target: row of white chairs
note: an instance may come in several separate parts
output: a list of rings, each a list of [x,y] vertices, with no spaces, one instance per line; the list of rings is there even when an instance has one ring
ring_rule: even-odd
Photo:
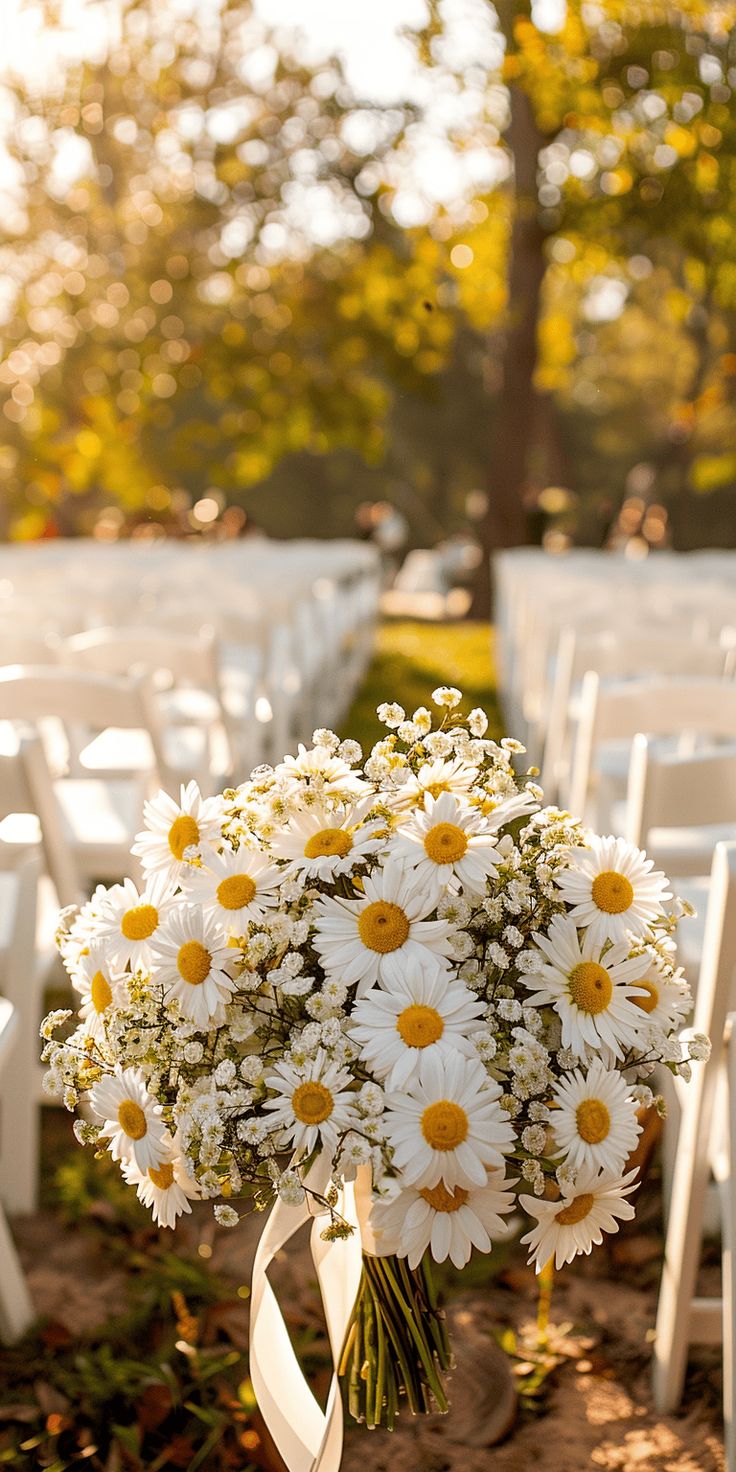
[[[278,759],[319,725],[337,724],[359,683],[372,649],[379,588],[377,554],[359,544],[258,544],[211,550],[174,544],[152,549],[135,543],[108,548],[89,542],[0,549],[0,992],[4,1038],[15,1033],[15,1046],[4,1045],[0,1091],[0,1201],[12,1212],[32,1211],[37,1203],[40,1079],[38,1031],[44,987],[54,963],[53,931],[59,906],[80,902],[97,881],[116,882],[127,872],[140,879],[129,849],[142,824],[143,800],[161,787],[178,794],[179,783],[195,776],[205,793],[242,780],[257,762]],[[4,1273],[6,1255],[0,1222],[0,1272]]]
[[[119,637],[118,672],[126,659],[124,630],[129,629],[131,647],[145,635],[195,640],[204,647],[190,650],[191,661],[201,667],[200,679],[219,689],[231,744],[235,739],[236,755],[247,768],[283,753],[295,735],[302,740],[318,725],[334,725],[344,716],[370,658],[380,595],[380,563],[375,548],[354,542],[272,542],[264,538],[217,545],[173,541],[104,543],[83,540],[0,547],[0,664],[46,662],[68,637],[113,628]],[[75,652],[75,660],[99,658],[89,648]]]
[[[736,555],[729,553],[658,554],[636,564],[619,555],[580,550],[563,556],[551,556],[533,548],[500,553],[494,563],[497,631],[496,640],[500,692],[508,729],[526,742],[532,758],[542,766],[550,797],[568,774],[571,732],[584,673],[593,669],[603,678],[634,678],[646,675],[729,675],[736,666]]]

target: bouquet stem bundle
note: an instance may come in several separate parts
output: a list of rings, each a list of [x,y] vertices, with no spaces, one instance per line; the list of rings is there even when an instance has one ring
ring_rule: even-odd
[[[427,1253],[416,1269],[410,1269],[403,1257],[364,1255],[361,1282],[341,1357],[340,1372],[347,1382],[348,1407],[352,1417],[372,1429],[382,1426],[392,1430],[403,1402],[415,1415],[449,1410],[443,1375],[451,1366],[451,1352],[444,1315],[438,1306]]]

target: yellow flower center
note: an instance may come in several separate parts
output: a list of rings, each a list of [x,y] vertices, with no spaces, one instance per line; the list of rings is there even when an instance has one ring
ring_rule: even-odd
[[[638,979],[635,984],[636,988],[641,991],[641,995],[633,995],[631,999],[641,1010],[650,1015],[657,1007],[660,995],[659,990],[655,983],[648,979],[644,980]]]
[[[223,908],[233,911],[243,908],[251,903],[256,893],[257,886],[253,879],[247,874],[238,874],[229,876],[218,885],[216,893],[218,902]]]
[[[421,1125],[424,1138],[431,1148],[442,1151],[454,1150],[467,1139],[469,1125],[467,1115],[464,1109],[454,1101],[440,1100],[426,1107],[421,1115]]]
[[[360,915],[358,922],[359,935],[364,946],[379,953],[388,953],[400,948],[408,939],[410,931],[410,923],[403,909],[394,903],[386,901],[377,901],[368,905]]]
[[[310,859],[322,857],[345,857],[352,849],[353,843],[351,834],[342,828],[325,828],[312,835],[304,845],[304,856]]]
[[[610,1131],[611,1120],[609,1110],[603,1102],[597,1099],[588,1099],[581,1102],[576,1109],[576,1124],[578,1133],[581,1139],[590,1144],[597,1144],[606,1139]]]
[[[330,1117],[334,1106],[334,1100],[331,1091],[318,1081],[308,1081],[298,1086],[294,1091],[292,1098],[292,1106],[294,1114],[299,1121],[308,1125],[320,1124]]]
[[[437,864],[453,864],[462,859],[468,849],[468,840],[462,829],[453,823],[445,822],[433,826],[428,832],[424,841],[424,848],[428,858]]]
[[[102,972],[98,970],[94,975],[90,984],[90,995],[93,1007],[98,1014],[103,1013],[112,1001],[112,991],[109,983]]]
[[[598,909],[608,914],[616,915],[627,911],[632,904],[634,897],[633,887],[626,876],[616,871],[603,871],[593,880],[591,895],[593,902]]]
[[[456,1185],[454,1191],[449,1191],[441,1181],[439,1184],[431,1188],[423,1188],[419,1191],[419,1195],[436,1211],[444,1213],[454,1213],[468,1201],[469,1192],[465,1189]]]
[[[592,1193],[585,1193],[574,1198],[570,1203],[555,1214],[555,1220],[563,1226],[579,1224],[588,1215],[594,1203],[595,1198]]]
[[[158,1167],[149,1167],[148,1172],[149,1178],[156,1187],[161,1190],[168,1190],[174,1181],[174,1168],[172,1164],[165,1162]]]
[[[590,1015],[596,1015],[606,1010],[613,994],[613,986],[608,971],[597,962],[586,961],[576,965],[569,978],[569,992],[571,999],[579,1010]]]
[[[141,1140],[147,1134],[147,1123],[145,1113],[141,1106],[134,1099],[124,1099],[118,1106],[118,1122],[125,1135],[134,1140]]]
[[[199,826],[193,817],[188,814],[181,814],[174,821],[169,830],[168,842],[171,853],[177,861],[182,861],[186,848],[199,843],[200,833]]]
[[[140,941],[148,939],[158,926],[159,920],[158,910],[153,905],[145,904],[130,909],[123,914],[120,927],[123,935],[127,940]]]
[[[201,985],[210,973],[212,960],[210,951],[198,940],[190,940],[180,947],[177,956],[177,967],[180,975],[184,981],[193,986]]]
[[[427,786],[424,791],[436,799],[441,795],[441,793],[449,791],[450,787],[448,781],[438,781]]]
[[[432,1007],[418,1004],[408,1006],[398,1015],[396,1027],[406,1047],[424,1048],[434,1043],[442,1036],[444,1029],[444,1022],[438,1011]]]

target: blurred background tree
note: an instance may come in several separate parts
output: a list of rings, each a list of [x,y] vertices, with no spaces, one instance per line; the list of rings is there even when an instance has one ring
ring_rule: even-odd
[[[409,0],[394,9],[413,59],[397,80],[359,74],[347,50],[299,30],[281,5],[118,0],[93,46],[62,48],[55,67],[14,64],[3,90],[2,395],[0,534],[18,537],[91,532],[240,527],[243,507],[265,530],[282,534],[351,534],[360,501],[388,498],[405,514],[413,543],[427,544],[474,524],[486,548],[546,536],[596,543],[634,534],[646,545],[733,542],[736,243],[735,7],[729,3],[489,3],[485,0]],[[46,37],[65,29],[59,10],[27,0],[26,14],[42,14]],[[99,21],[101,7],[88,0],[79,16]]]

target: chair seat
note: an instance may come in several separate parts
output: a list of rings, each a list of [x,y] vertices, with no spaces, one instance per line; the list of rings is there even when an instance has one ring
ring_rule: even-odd
[[[593,769],[601,777],[624,786],[627,782],[632,749],[632,741],[628,739],[618,739],[601,743],[596,749],[593,760]],[[678,740],[674,737],[660,737],[651,743],[653,750],[659,755],[677,752]]]
[[[58,780],[54,785],[66,837],[87,877],[118,879],[137,865],[130,857],[130,848],[136,834],[142,827],[143,804],[146,794],[145,785],[139,781],[104,781],[92,778],[88,779],[67,778]]]
[[[720,842],[733,842],[736,838],[736,824],[716,824],[669,828],[651,828],[647,838],[646,847],[649,857],[675,881],[678,877],[705,876],[709,874],[716,844]]]
[[[153,750],[147,732],[110,728],[94,738],[80,753],[80,764],[91,773],[104,774],[105,781],[114,780],[128,781],[136,777],[142,782],[153,767]],[[184,725],[168,729],[163,735],[163,754],[168,771],[185,782],[194,777],[200,780],[210,767],[209,734],[206,723]],[[215,764],[217,768],[217,775],[227,777],[228,767],[225,745],[221,740],[216,746]]]
[[[217,699],[205,690],[187,687],[179,687],[158,695],[157,701],[161,718],[165,727],[207,726],[215,724],[221,720],[221,710]]]

